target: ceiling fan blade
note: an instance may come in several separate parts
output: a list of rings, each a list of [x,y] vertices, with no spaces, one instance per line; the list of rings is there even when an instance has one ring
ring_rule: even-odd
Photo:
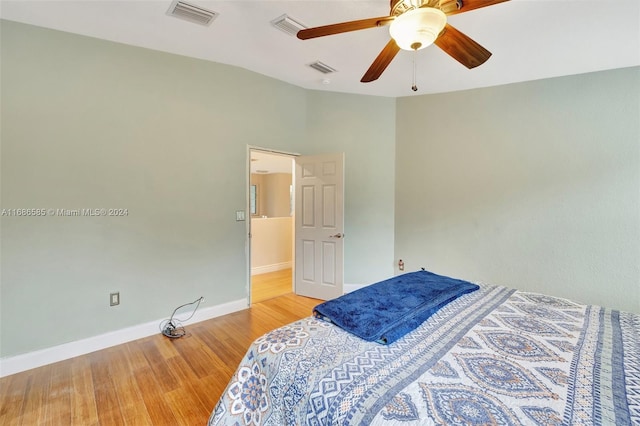
[[[374,81],[378,79],[400,50],[395,41],[391,39],[376,58],[362,78],[361,82],[365,83]]]
[[[487,61],[491,55],[491,53],[472,39],[450,25],[446,24],[445,28],[434,43],[452,57],[465,66],[470,69],[477,67]]]
[[[446,15],[453,15],[462,13],[481,8],[505,2],[510,0],[440,0],[440,7]],[[461,3],[461,7],[456,6]]]
[[[317,27],[309,28],[298,31],[297,36],[298,38],[303,40],[337,34],[382,26],[390,24],[396,17],[391,16],[382,16],[384,17],[371,18],[328,25]]]

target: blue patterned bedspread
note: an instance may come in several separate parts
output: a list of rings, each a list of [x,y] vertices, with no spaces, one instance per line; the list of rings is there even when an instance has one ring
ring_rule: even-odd
[[[248,351],[211,415],[208,425],[462,425],[640,425],[640,316],[593,306],[580,305],[567,300],[499,287],[481,286],[480,290],[463,296],[443,307],[415,330],[388,346],[365,341],[329,323],[310,317],[275,330],[257,339]]]

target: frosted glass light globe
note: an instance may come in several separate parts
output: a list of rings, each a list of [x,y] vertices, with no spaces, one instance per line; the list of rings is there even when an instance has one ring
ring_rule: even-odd
[[[427,7],[425,8],[419,8],[408,11],[395,18],[391,24],[389,30],[391,36],[400,48],[406,50],[420,50],[432,44],[436,39],[446,25],[446,16],[441,10],[434,8]]]

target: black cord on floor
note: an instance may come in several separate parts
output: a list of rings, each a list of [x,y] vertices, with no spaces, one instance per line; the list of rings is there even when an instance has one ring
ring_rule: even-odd
[[[180,321],[174,319],[174,316],[178,310],[186,306],[192,305],[197,303],[193,311],[190,316],[182,321],[187,321],[193,317],[196,311],[204,297],[200,297],[200,298],[190,303],[184,304],[176,308],[173,312],[170,318],[161,322],[159,327],[162,334],[169,338],[178,338],[183,337],[186,333],[184,327]]]

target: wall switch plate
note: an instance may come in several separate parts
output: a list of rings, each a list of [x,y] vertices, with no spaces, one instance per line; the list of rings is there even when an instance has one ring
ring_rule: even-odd
[[[115,292],[110,294],[110,306],[114,306],[119,305],[120,301],[119,292]]]
[[[245,219],[245,211],[241,210],[237,210],[239,211],[236,211],[236,221],[244,221]]]

